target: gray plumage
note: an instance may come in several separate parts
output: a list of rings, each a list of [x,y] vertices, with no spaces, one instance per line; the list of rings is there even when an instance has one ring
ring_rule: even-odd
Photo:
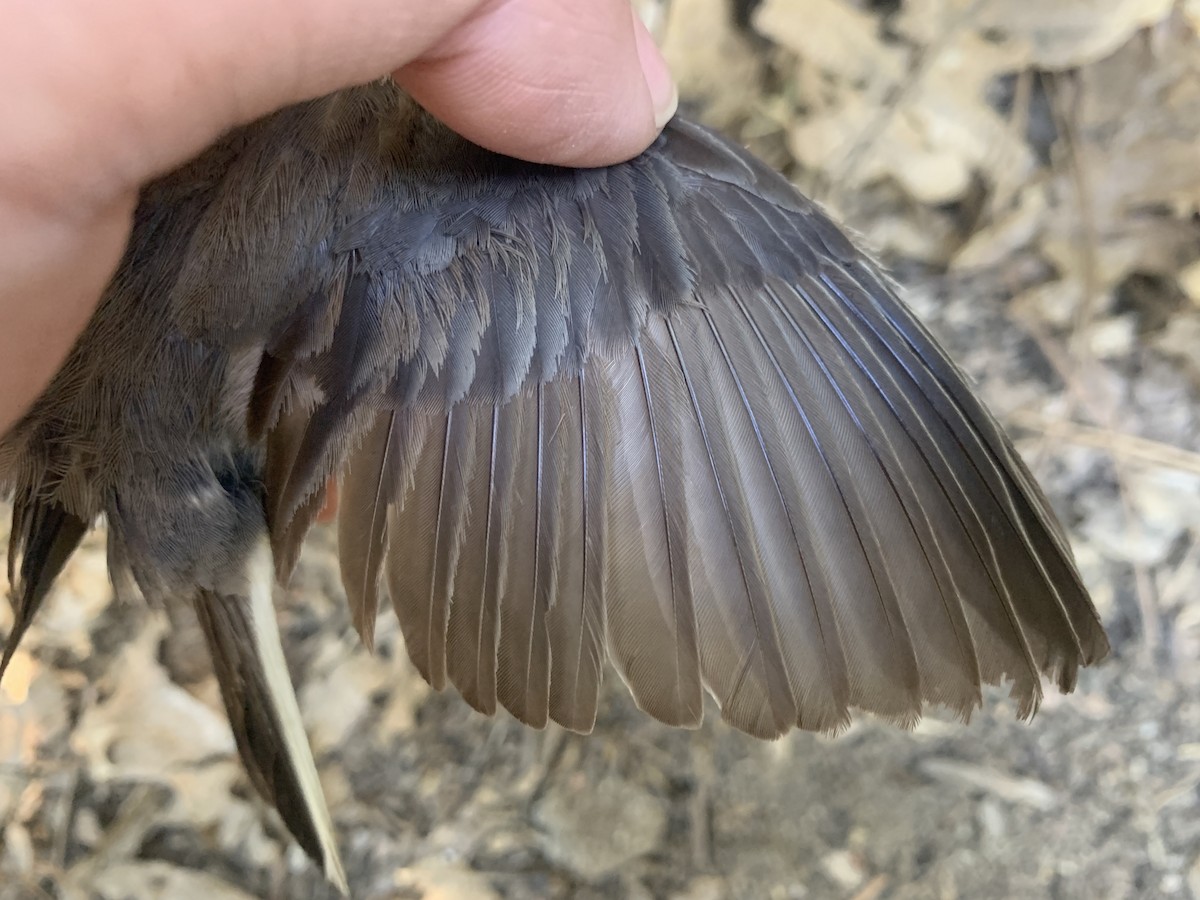
[[[278,577],[287,579],[331,476],[340,479],[339,554],[354,625],[370,645],[379,602],[390,598],[415,665],[437,689],[451,682],[477,710],[589,731],[606,659],[615,666],[641,708],[668,724],[696,726],[707,689],[733,726],[767,739],[793,728],[837,731],[858,708],[910,726],[929,702],[966,716],[980,701],[982,683],[1010,682],[1023,716],[1037,708],[1043,673],[1069,691],[1079,668],[1103,657],[1108,644],[1053,513],[1006,437],[877,269],[813,203],[743,150],[701,127],[678,119],[635,161],[594,171],[538,167],[478,150],[430,119],[389,83],[378,83],[287,109],[232,134],[187,166],[144,188],[130,247],[87,330],[44,395],[0,443],[0,489],[16,500],[10,554],[17,639],[88,524],[106,513],[114,578],[129,574],[150,597],[188,597],[198,605],[245,764],[307,851],[330,868],[311,798],[299,788],[302,750],[273,739],[286,706],[254,672],[263,647],[245,652],[249,561],[268,536]]]

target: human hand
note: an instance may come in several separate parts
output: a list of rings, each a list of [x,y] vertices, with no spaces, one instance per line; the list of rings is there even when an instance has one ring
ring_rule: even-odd
[[[139,185],[185,162],[230,128],[284,106],[391,73],[425,107],[469,139],[496,151],[537,161],[584,166],[611,163],[634,156],[648,145],[674,109],[675,92],[664,62],[625,0],[212,0],[200,5],[127,0],[98,4],[80,0],[18,0],[19,11],[0,38],[0,80],[7,88],[0,157],[0,434],[46,385],[90,315],[126,244]]]

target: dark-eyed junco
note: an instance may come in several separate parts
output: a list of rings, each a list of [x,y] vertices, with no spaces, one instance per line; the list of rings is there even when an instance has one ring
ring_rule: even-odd
[[[246,769],[307,852],[344,887],[333,833],[284,663],[271,597],[275,579],[287,579],[332,478],[340,484],[339,556],[354,623],[369,646],[381,594],[390,598],[415,665],[437,689],[451,681],[472,706],[489,714],[500,704],[525,723],[590,730],[607,659],[648,714],[673,725],[697,725],[707,689],[731,725],[766,739],[797,728],[837,730],[856,708],[911,725],[927,702],[967,715],[985,683],[1010,682],[1023,715],[1036,709],[1045,673],[1065,691],[1108,647],[1060,526],[1009,441],[879,270],[814,204],[743,150],[700,126],[677,119],[641,157],[607,169],[571,170],[521,163],[473,147],[430,118],[386,81],[289,108],[231,134],[192,163],[144,188],[130,246],[93,319],[49,388],[0,443],[0,490],[15,501],[9,563],[16,620],[5,663],[66,560],[98,514],[107,516],[113,581],[195,604]]]

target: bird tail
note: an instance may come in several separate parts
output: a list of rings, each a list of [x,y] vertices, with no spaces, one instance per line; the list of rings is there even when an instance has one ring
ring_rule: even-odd
[[[89,529],[88,522],[68,512],[61,506],[31,499],[27,497],[15,500],[8,560],[8,577],[13,590],[10,596],[14,616],[13,627],[6,640],[0,662],[0,678],[2,678],[21,640],[47,595],[52,584]]]
[[[309,856],[321,864],[325,875],[345,896],[348,890],[333,828],[284,657],[272,597],[274,566],[270,549],[265,540],[251,552],[246,569],[247,597],[202,590],[196,606],[241,758],[258,793],[277,808],[286,826]]]

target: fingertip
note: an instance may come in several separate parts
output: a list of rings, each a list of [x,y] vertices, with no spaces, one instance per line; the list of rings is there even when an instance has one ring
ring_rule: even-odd
[[[635,10],[631,9],[635,43],[643,74],[652,103],[656,129],[661,131],[677,111],[679,100],[678,89],[667,63],[649,31]]]
[[[631,12],[627,0],[590,0],[567,4],[559,0],[513,0],[507,3],[489,4],[424,57],[394,73],[397,80],[425,108],[463,136],[494,151],[537,162],[586,167],[617,163],[637,155],[653,142],[677,106],[677,95],[671,74],[648,32]]]

